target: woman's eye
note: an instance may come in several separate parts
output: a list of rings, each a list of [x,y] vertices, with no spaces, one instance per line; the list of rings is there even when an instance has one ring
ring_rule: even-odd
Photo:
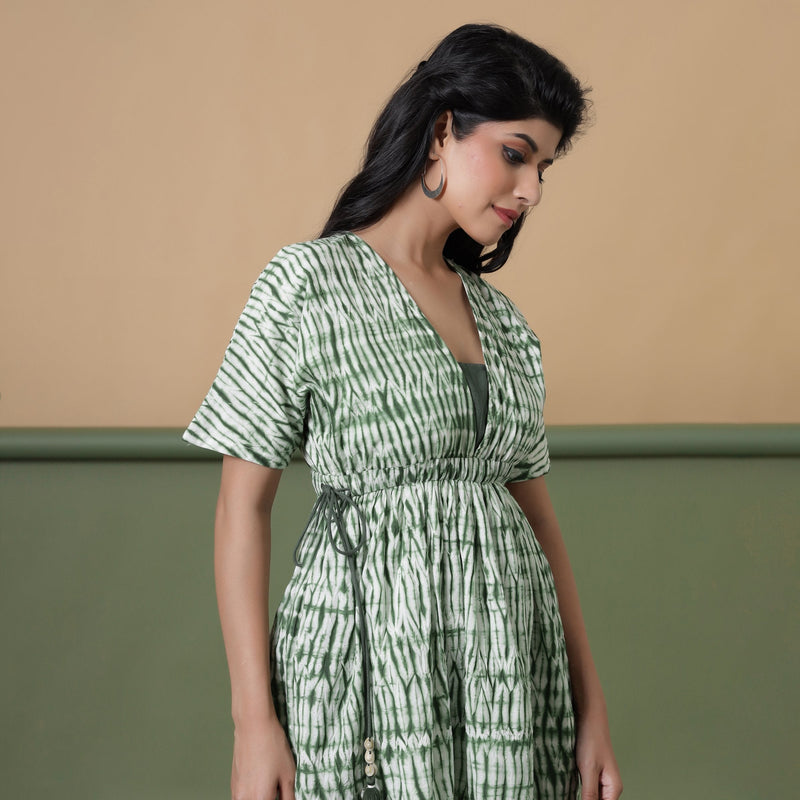
[[[545,182],[543,176],[543,172],[541,171],[540,170],[538,174],[539,176],[539,183],[542,184]]]
[[[525,162],[525,158],[523,154],[519,151],[504,145],[503,150],[505,158],[510,162],[514,164],[522,164]]]

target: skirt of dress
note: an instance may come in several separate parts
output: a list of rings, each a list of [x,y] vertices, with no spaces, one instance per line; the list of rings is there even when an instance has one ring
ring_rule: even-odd
[[[460,475],[388,475],[348,488],[368,524],[368,536],[358,555],[357,568],[364,600],[371,678],[377,782],[385,800],[574,800],[579,786],[574,754],[575,728],[564,639],[551,570],[526,518],[504,485],[499,482],[476,460]],[[313,521],[301,546],[307,555],[291,577],[270,632],[272,690],[275,706],[297,762],[295,794],[299,800],[354,800],[365,785],[363,735],[362,658],[353,580],[345,557],[331,546],[323,521]],[[359,537],[355,513],[344,515],[353,542]]]

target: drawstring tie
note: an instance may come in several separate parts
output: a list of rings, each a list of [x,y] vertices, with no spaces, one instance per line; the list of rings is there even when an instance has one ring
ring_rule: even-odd
[[[361,793],[362,800],[380,800],[381,793],[376,783],[377,766],[375,762],[372,705],[372,687],[364,603],[356,561],[357,552],[366,544],[367,530],[367,521],[363,513],[353,500],[350,493],[322,483],[320,493],[294,549],[294,563],[300,567],[304,566],[298,559],[299,549],[307,533],[317,518],[324,524],[331,544],[336,551],[347,558],[352,580],[358,617],[362,658],[364,721],[364,768],[367,784]],[[345,514],[349,507],[357,514],[359,534],[357,544],[353,544],[346,530]],[[337,543],[334,529],[343,546]]]

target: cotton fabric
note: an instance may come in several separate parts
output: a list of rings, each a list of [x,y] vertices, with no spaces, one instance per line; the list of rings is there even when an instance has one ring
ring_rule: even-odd
[[[256,280],[211,389],[184,435],[185,441],[274,468],[283,468],[301,446],[317,491],[328,485],[347,492],[366,520],[367,536],[356,558],[366,612],[378,782],[387,800],[558,800],[576,797],[574,721],[563,632],[550,568],[529,524],[505,484],[545,475],[550,465],[542,414],[544,395],[539,342],[511,300],[482,279],[451,264],[462,281],[480,335],[488,384],[487,425],[477,444],[473,404],[459,364],[389,266],[356,234],[345,233],[283,248]],[[362,668],[353,586],[346,559],[331,546],[323,521],[312,519],[269,634],[273,701],[297,762],[297,799],[353,800],[364,786]],[[359,538],[355,512],[343,515],[353,541]]]

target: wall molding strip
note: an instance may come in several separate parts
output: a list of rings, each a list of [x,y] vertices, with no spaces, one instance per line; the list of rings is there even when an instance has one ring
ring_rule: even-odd
[[[548,427],[548,438],[552,457],[557,459],[699,457],[800,457],[800,424],[728,425],[664,425],[554,426]],[[219,455],[184,443],[180,437],[182,428],[0,428],[0,461],[86,461],[150,460],[157,461],[206,461],[220,459]]]

